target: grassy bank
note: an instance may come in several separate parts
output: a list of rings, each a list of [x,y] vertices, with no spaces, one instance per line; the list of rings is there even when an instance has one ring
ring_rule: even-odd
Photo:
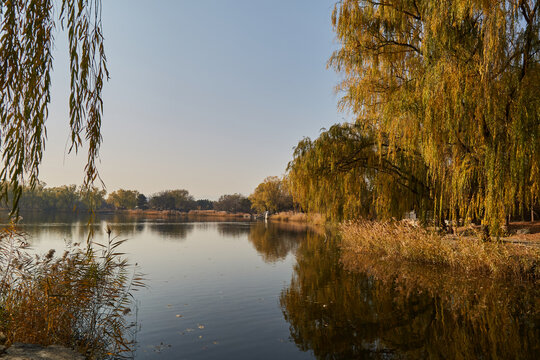
[[[540,248],[523,244],[496,242],[485,242],[475,237],[457,236],[445,236],[418,226],[404,222],[380,222],[360,221],[344,223],[340,228],[343,240],[342,246],[345,252],[360,255],[370,254],[385,260],[404,261],[421,264],[435,265],[448,268],[458,272],[484,274],[489,276],[540,280]]]

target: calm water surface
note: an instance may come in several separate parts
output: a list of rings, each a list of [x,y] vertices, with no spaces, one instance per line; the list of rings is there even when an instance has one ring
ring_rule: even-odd
[[[540,293],[538,287],[525,283],[499,283],[486,279],[470,279],[429,270],[400,267],[385,268],[385,264],[366,258],[359,273],[357,259],[351,259],[337,249],[339,239],[329,234],[313,232],[302,226],[243,222],[185,222],[112,216],[101,218],[95,225],[97,239],[104,238],[104,226],[109,223],[115,235],[129,240],[122,249],[146,276],[148,287],[136,293],[138,306],[137,359],[303,359],[486,358],[509,358],[536,359],[540,353]],[[66,216],[24,216],[23,225],[37,251],[44,252],[52,248],[63,250],[64,240],[85,241],[87,232],[85,221]]]

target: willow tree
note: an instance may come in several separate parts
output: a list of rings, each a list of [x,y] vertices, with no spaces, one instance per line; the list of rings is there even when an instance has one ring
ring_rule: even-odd
[[[93,182],[99,177],[96,163],[101,142],[102,94],[103,83],[108,77],[103,41],[101,17],[101,0],[62,0],[59,4],[51,0],[0,0],[0,149],[3,164],[0,174],[0,200],[6,201],[10,187],[14,189],[11,206],[16,209],[24,183],[32,188],[38,183],[39,167],[42,160],[46,137],[46,122],[51,95],[51,74],[53,67],[54,36],[58,27],[67,33],[69,43],[70,73],[69,124],[71,132],[71,151],[76,151],[83,145],[83,137],[88,143],[88,156],[85,172],[84,187],[91,190]]]
[[[427,169],[417,153],[408,153],[399,149],[388,150],[388,139],[378,139],[371,134],[365,132],[360,124],[338,124],[325,131],[315,140],[305,138],[296,146],[292,160],[288,167],[290,188],[295,200],[305,211],[325,214],[327,218],[336,221],[358,217],[377,218],[399,217],[412,210],[426,218],[431,207],[429,186],[425,179],[427,175]]]
[[[540,48],[539,33],[540,21],[538,1],[432,0],[389,0],[385,1],[343,0],[336,4],[332,17],[334,29],[341,46],[331,57],[328,64],[343,75],[343,80],[336,88],[344,94],[339,106],[354,115],[361,130],[378,141],[377,152],[392,159],[396,153],[418,154],[418,161],[425,164],[428,172],[419,175],[429,188],[433,208],[439,217],[480,219],[494,230],[498,229],[505,216],[536,205],[540,194]]]
[[[293,204],[291,195],[288,187],[288,183],[286,179],[282,179],[276,176],[271,176],[264,179],[264,181],[257,186],[254,191],[249,197],[252,209],[260,213],[267,211],[272,212],[288,211],[293,209]]]

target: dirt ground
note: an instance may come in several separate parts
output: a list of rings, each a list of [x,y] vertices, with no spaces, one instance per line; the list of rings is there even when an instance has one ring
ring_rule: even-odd
[[[517,239],[523,241],[528,241],[538,243],[540,244],[540,221],[531,222],[529,221],[522,221],[518,222],[511,222],[508,229],[509,234],[508,239]],[[520,233],[520,229],[522,233],[524,231],[529,233],[526,234]]]
[[[540,246],[540,220],[533,222],[527,221],[511,222],[508,227],[506,236],[502,238],[503,241],[523,243],[528,243]],[[456,229],[456,234],[469,235],[473,234],[469,234],[471,230],[476,232],[480,232],[480,226],[470,226],[466,227],[463,227]]]

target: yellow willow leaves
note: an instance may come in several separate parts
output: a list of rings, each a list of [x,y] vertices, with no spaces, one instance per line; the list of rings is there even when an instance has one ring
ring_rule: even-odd
[[[336,148],[335,141],[360,141],[354,137],[330,139],[325,132],[308,147],[300,143],[290,168],[296,179],[317,175],[316,186],[341,189],[336,183],[345,182],[344,172],[350,171],[358,183],[364,183],[372,200],[370,214],[397,214],[403,209],[416,210],[427,214],[434,209],[437,217],[481,221],[497,233],[504,218],[537,206],[539,191],[538,169],[540,161],[540,6],[537,0],[518,1],[430,0],[390,0],[383,2],[364,0],[343,0],[336,4],[331,18],[340,47],[330,58],[328,65],[343,75],[343,81],[335,88],[342,96],[339,108],[352,112],[356,118],[356,130],[366,138],[374,139],[373,159],[378,157],[379,161],[364,162],[345,156],[331,159],[324,147]],[[427,192],[411,188],[413,179],[422,184]],[[330,172],[320,172],[326,161],[331,161]],[[302,193],[320,192],[318,188],[304,188]],[[319,203],[331,201],[330,196],[318,199]],[[346,161],[349,168],[340,167],[339,161]],[[363,197],[364,193],[342,195]],[[304,172],[297,171],[301,163]],[[338,149],[347,154],[348,148]],[[401,188],[402,196],[394,188]],[[352,217],[366,214],[348,214]]]

